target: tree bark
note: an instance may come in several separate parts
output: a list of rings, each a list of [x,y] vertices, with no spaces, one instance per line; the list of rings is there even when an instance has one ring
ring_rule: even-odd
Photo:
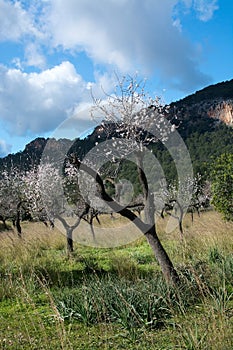
[[[164,212],[168,215],[174,218],[178,221],[178,224],[180,235],[181,240],[185,239],[184,238],[183,223],[184,213],[183,209],[178,200],[174,199],[170,199],[168,203],[166,203],[161,213],[161,217],[164,218]],[[174,207],[175,206],[171,203],[175,203],[178,205],[179,209],[179,213],[176,215],[173,214],[172,211]],[[192,221],[193,219],[193,212],[192,214]]]
[[[144,209],[145,223],[150,225],[150,229],[144,234],[161,268],[163,274],[166,280],[173,283],[177,283],[179,279],[178,275],[167,253],[159,239],[159,238],[156,232],[155,218],[155,214],[154,197],[150,191],[147,179],[143,169],[143,153],[138,151],[137,158],[137,167],[139,178],[142,188],[144,199],[145,204]]]
[[[151,247],[154,254],[159,264],[163,274],[163,275],[168,283],[177,284],[179,280],[179,277],[169,257],[161,243],[157,235],[155,227],[156,226],[152,226],[150,230],[146,233],[145,232],[145,236],[148,242]]]
[[[6,223],[6,221],[7,219],[1,216],[0,217],[0,222],[1,220],[3,224],[3,228],[6,230],[9,230],[9,228]]]
[[[71,253],[73,253],[74,249],[73,242],[73,232],[79,225],[84,215],[88,212],[90,208],[89,205],[86,205],[82,213],[78,216],[77,220],[74,225],[69,225],[63,217],[59,215],[57,215],[57,219],[62,223],[66,231],[67,249],[68,254]]]
[[[145,200],[145,223],[135,214],[129,209],[124,207],[110,197],[105,190],[104,184],[100,176],[97,172],[87,165],[79,161],[76,157],[72,157],[71,161],[78,169],[85,172],[94,178],[98,186],[98,192],[101,199],[105,201],[114,212],[118,212],[120,215],[125,217],[135,224],[135,226],[140,229],[142,233],[146,236],[147,240],[150,245],[159,264],[161,268],[163,275],[167,282],[175,284],[179,281],[179,277],[169,257],[161,243],[157,235],[155,226],[154,215],[154,205],[152,196],[149,194],[147,182],[143,188]],[[142,176],[143,181],[146,181],[145,175],[143,171],[142,167],[140,167],[140,172]]]
[[[73,225],[72,226],[68,225],[68,224],[64,218],[59,215],[57,215],[57,219],[62,223],[66,231],[66,235],[67,249],[68,254],[71,253],[73,253],[74,249],[73,244],[73,232],[75,228],[77,228],[81,220],[82,219],[78,218],[76,223]]]
[[[17,204],[16,219],[15,223],[19,239],[20,238],[22,238],[22,230],[20,222],[21,218],[20,217],[21,213],[20,210],[22,203],[23,202],[20,202]]]
[[[73,253],[74,249],[73,244],[73,232],[74,228],[73,227],[69,227],[69,229],[68,227],[66,231],[67,241],[67,248],[68,254],[71,253]]]

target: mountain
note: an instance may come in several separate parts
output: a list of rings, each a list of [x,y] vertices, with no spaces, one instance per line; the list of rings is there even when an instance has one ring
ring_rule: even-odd
[[[192,159],[195,172],[207,173],[209,163],[216,157],[225,152],[232,152],[233,146],[233,78],[232,80],[209,86],[181,100],[171,103],[169,110],[166,116],[171,122],[176,124],[178,131],[182,137],[188,148]],[[38,138],[29,143],[24,150],[15,154],[11,154],[1,159],[0,160],[0,169],[5,167],[9,169],[13,166],[17,166],[22,170],[26,170],[34,165],[38,165],[46,145],[49,140],[49,148],[51,153],[57,157],[65,151],[70,148],[69,152],[76,152],[81,159],[98,142],[104,141],[106,136],[101,126],[97,126],[92,134],[83,139],[77,139],[74,141],[63,139],[58,140],[52,139]],[[166,149],[160,144],[156,144],[151,146],[158,159],[165,168],[165,172],[169,178],[174,178],[175,170],[171,164],[172,161]],[[114,132],[114,125],[112,132]]]
[[[23,171],[28,170],[34,166],[37,166],[40,162],[43,153],[48,142],[49,144],[50,152],[56,156],[60,154],[64,148],[69,149],[73,141],[66,139],[61,139],[57,140],[53,138],[49,138],[45,139],[46,138],[39,137],[32,141],[26,145],[24,150],[16,153],[17,154],[10,154],[4,158],[0,158],[0,169],[11,169],[12,167],[16,167]]]
[[[179,131],[183,137],[188,137],[191,133],[196,132],[202,133],[211,130],[212,128],[216,129],[220,122],[233,127],[233,78],[232,80],[209,86],[181,100],[170,104],[170,108],[168,117],[171,121],[177,118],[177,122],[180,126]]]
[[[216,100],[221,99],[225,100],[232,99],[233,97],[233,79],[231,79],[231,80],[218,83],[204,88],[176,102],[172,103],[173,104],[177,105],[182,104],[182,105],[186,104],[190,104],[211,100]]]

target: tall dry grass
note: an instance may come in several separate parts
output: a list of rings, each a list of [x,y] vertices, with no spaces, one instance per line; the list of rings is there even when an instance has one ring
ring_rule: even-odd
[[[214,212],[208,212],[194,217],[194,223],[188,214],[184,221],[184,237],[182,241],[177,230],[169,234],[165,232],[166,220],[158,219],[158,234],[182,277],[184,283],[176,291],[166,285],[162,278],[157,264],[143,236],[130,244],[113,249],[99,249],[82,246],[76,243],[73,258],[66,255],[66,238],[57,229],[50,230],[40,223],[23,223],[23,239],[18,239],[16,232],[0,232],[0,335],[0,346],[5,349],[9,348],[22,349],[56,348],[67,349],[109,349],[109,344],[115,349],[194,349],[227,350],[233,348],[231,331],[233,326],[233,302],[232,298],[233,288],[233,224],[222,221],[220,216]],[[121,218],[116,218],[113,223],[109,217],[103,217],[102,222],[108,228],[112,224],[119,229],[125,223]],[[82,235],[90,234],[89,227],[81,226]]]

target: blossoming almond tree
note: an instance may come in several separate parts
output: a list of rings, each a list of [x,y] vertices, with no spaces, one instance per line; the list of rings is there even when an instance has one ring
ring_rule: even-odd
[[[95,195],[99,196],[112,210],[127,218],[135,224],[146,237],[161,268],[163,274],[166,280],[175,283],[179,280],[178,275],[156,232],[153,190],[154,182],[153,175],[148,177],[145,169],[151,160],[147,146],[152,142],[160,141],[165,142],[174,130],[174,125],[167,122],[163,113],[164,108],[158,99],[154,100],[147,98],[144,88],[144,81],[138,82],[136,78],[129,77],[125,77],[118,81],[115,95],[106,95],[106,100],[102,100],[94,99],[94,106],[92,110],[92,118],[101,120],[101,125],[111,142],[106,142],[102,148],[98,145],[81,161],[74,155],[70,158],[74,165],[80,172],[90,176],[96,182],[97,188]],[[126,206],[124,206],[115,200],[107,193],[103,179],[101,177],[101,167],[103,161],[100,149],[104,150],[105,161],[116,163],[117,160],[128,159],[135,162],[143,194],[144,210],[144,220],[138,217]]]
[[[183,183],[175,182],[171,183],[167,186],[161,186],[159,190],[155,194],[155,206],[158,211],[158,213],[163,219],[165,216],[165,214],[174,218],[178,222],[178,226],[181,240],[185,239],[184,238],[183,221],[186,211],[191,213],[192,222],[194,219],[193,213],[196,211],[200,217],[200,210],[209,206],[210,198],[210,194],[209,187],[207,182],[203,182],[200,174],[197,174],[195,177],[183,179]],[[178,189],[179,187],[184,195],[185,193],[187,197],[191,192],[190,200],[185,207],[184,205],[181,205],[177,199],[178,195]]]
[[[9,219],[12,220],[17,230],[18,236],[21,237],[22,233],[21,223],[22,215],[28,213],[27,203],[27,199],[25,195],[25,187],[24,176],[17,168],[13,168],[9,171],[5,170],[1,172],[0,195],[0,216],[4,224],[8,218]]]
[[[52,221],[56,219],[61,222],[66,232],[67,248],[68,253],[72,253],[74,249],[73,244],[73,232],[78,226],[81,220],[87,212],[89,207],[81,198],[78,192],[74,194],[68,187],[72,185],[72,181],[75,181],[74,189],[76,187],[77,181],[74,177],[68,176],[70,174],[63,175],[58,167],[52,164],[48,163],[40,166],[38,170],[38,181],[37,185],[39,190],[40,202],[47,214],[48,218]],[[72,223],[69,222],[69,218],[72,218]]]

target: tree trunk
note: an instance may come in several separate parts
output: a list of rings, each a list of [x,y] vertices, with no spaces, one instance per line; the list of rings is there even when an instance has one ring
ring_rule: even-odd
[[[57,219],[59,219],[63,225],[64,229],[65,227],[66,233],[67,249],[68,255],[74,252],[73,239],[73,232],[75,228],[77,228],[80,223],[81,219],[81,217],[78,217],[76,223],[74,225],[70,226],[62,216],[58,215],[57,214]]]
[[[74,250],[73,245],[73,228],[67,227],[66,230],[67,244],[67,248],[68,254],[71,253],[73,253]]]
[[[15,223],[19,239],[20,238],[22,238],[22,230],[20,222],[20,208],[22,203],[20,201],[17,206],[16,219]]]
[[[20,238],[22,238],[22,229],[20,223],[20,218],[17,217],[16,222],[16,227],[19,239]]]
[[[6,223],[6,220],[8,219],[2,218],[1,219],[1,220],[3,224],[3,226],[5,230],[9,230],[9,228]]]
[[[150,229],[145,233],[145,236],[152,249],[153,252],[161,268],[162,272],[164,276],[167,281],[175,284],[178,282],[179,278],[177,273],[168,255],[158,237],[157,232],[156,234],[155,215],[154,200],[152,195],[149,192],[145,202],[144,213],[145,219],[145,223],[149,225]]]
[[[143,171],[142,165],[138,168],[139,172],[139,176],[142,180],[143,191],[145,200],[145,206],[144,210],[145,214],[145,223],[132,211],[115,201],[112,197],[108,195],[105,189],[104,184],[99,174],[93,169],[87,165],[82,163],[75,157],[71,158],[73,164],[79,169],[85,172],[91,176],[96,181],[97,185],[97,191],[99,192],[99,196],[104,200],[113,211],[118,213],[122,216],[130,220],[146,237],[161,268],[163,275],[167,282],[174,284],[178,283],[179,277],[169,257],[161,243],[156,233],[155,222],[154,217],[155,213],[154,208],[154,203],[152,194],[149,193],[147,181],[145,175]]]
[[[161,268],[163,275],[167,282],[176,284],[179,280],[179,277],[169,257],[161,243],[157,235],[156,231],[155,226],[152,226],[150,230],[146,233],[145,232],[145,236],[147,240],[150,245],[153,252]]]
[[[143,153],[139,152],[137,158],[137,165],[139,177],[140,182],[142,187],[144,198],[144,204],[145,202],[144,211],[145,223],[149,225],[150,229],[145,233],[145,236],[152,249],[153,252],[161,268],[162,272],[164,276],[167,281],[175,284],[179,281],[179,277],[168,255],[158,237],[156,231],[155,218],[155,214],[154,199],[153,195],[150,191],[148,183],[145,174],[143,170]]]

